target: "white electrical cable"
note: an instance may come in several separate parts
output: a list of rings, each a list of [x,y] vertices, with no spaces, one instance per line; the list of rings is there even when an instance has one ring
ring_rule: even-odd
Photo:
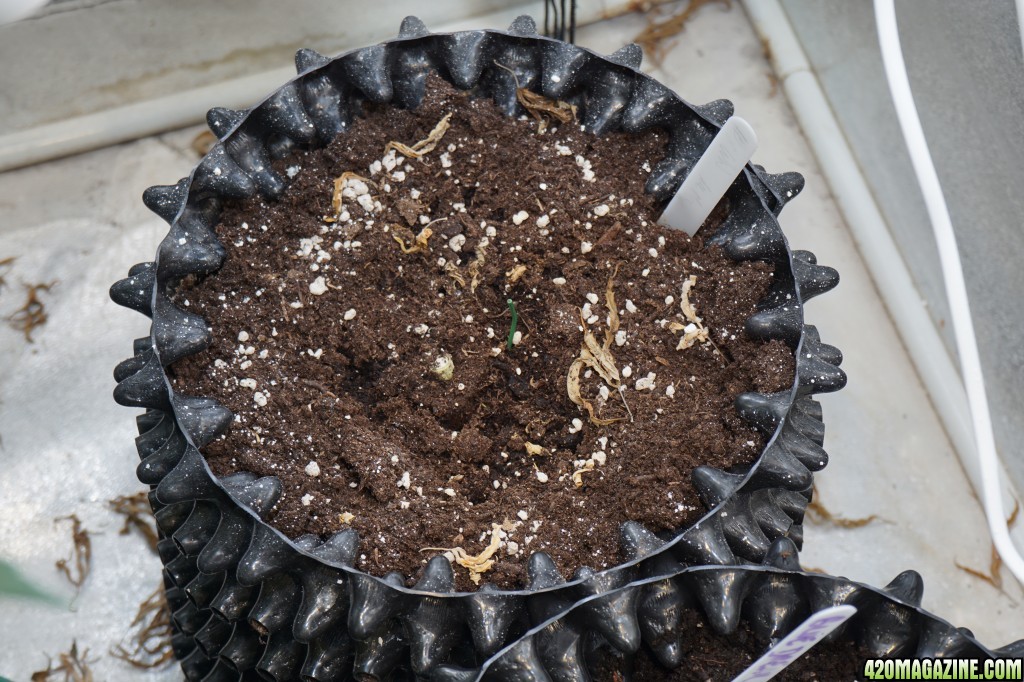
[[[1004,563],[1020,582],[1024,585],[1024,560],[1012,542],[1006,520],[998,471],[999,466],[979,355],[956,238],[945,200],[913,99],[899,38],[894,0],[874,0],[877,29],[886,75],[898,118],[924,199],[938,247],[959,357],[973,425],[974,438],[982,479],[983,504],[994,545]]]

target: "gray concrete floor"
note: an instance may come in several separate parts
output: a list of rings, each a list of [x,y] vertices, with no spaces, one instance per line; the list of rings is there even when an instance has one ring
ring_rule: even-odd
[[[22,303],[21,282],[59,281],[46,298],[50,318],[28,345],[18,333],[0,324],[0,430],[4,471],[0,481],[0,556],[19,565],[34,581],[63,598],[59,608],[12,600],[0,601],[0,674],[21,681],[76,639],[98,659],[93,665],[98,680],[180,680],[175,668],[140,674],[107,653],[126,633],[138,603],[159,583],[159,563],[137,536],[119,536],[120,518],[108,509],[107,499],[143,489],[134,477],[133,412],[113,404],[111,369],[130,354],[132,339],[147,333],[146,319],[109,303],[105,290],[135,262],[150,259],[167,226],[144,209],[138,197],[147,185],[169,183],[184,175],[197,160],[187,147],[197,130],[186,130],[0,175],[0,257],[18,256],[0,299],[0,315],[7,316]],[[823,398],[831,463],[818,478],[821,501],[835,514],[851,518],[877,515],[879,520],[858,529],[808,524],[804,565],[880,585],[905,568],[916,568],[926,578],[925,607],[959,625],[969,627],[986,643],[996,647],[1024,634],[1021,588],[1006,574],[1002,592],[956,568],[955,561],[984,571],[991,555],[982,512],[917,378],[784,98],[775,91],[762,47],[742,10],[702,9],[659,66],[647,69],[694,103],[729,97],[758,133],[762,145],[754,160],[774,172],[797,169],[808,178],[805,193],[783,212],[782,223],[793,247],[815,251],[822,262],[840,269],[841,287],[807,306],[808,321],[818,325],[825,341],[842,347],[850,380],[846,390]],[[93,534],[93,571],[77,598],[52,564],[70,549],[69,528],[52,519],[75,512]],[[641,17],[629,16],[583,29],[578,42],[608,53],[630,40],[644,25]]]

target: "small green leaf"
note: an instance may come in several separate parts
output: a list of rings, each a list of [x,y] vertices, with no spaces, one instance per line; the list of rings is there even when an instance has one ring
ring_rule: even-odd
[[[0,560],[0,597],[9,596],[18,596],[47,602],[53,604],[61,603],[57,598],[41,590],[28,581],[11,565]],[[6,682],[2,677],[0,682]]]

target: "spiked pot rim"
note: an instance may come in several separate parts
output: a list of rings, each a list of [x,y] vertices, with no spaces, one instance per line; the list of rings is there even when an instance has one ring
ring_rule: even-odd
[[[210,340],[205,320],[175,306],[167,290],[186,275],[214,272],[224,257],[213,230],[222,199],[279,194],[285,183],[270,170],[270,161],[298,145],[316,144],[346,131],[353,109],[365,100],[413,107],[419,101],[427,73],[436,71],[462,89],[476,88],[490,94],[508,114],[516,110],[515,88],[520,82],[549,96],[579,103],[587,130],[666,128],[670,134],[667,157],[653,171],[646,190],[662,198],[669,196],[733,110],[723,99],[697,108],[640,71],[640,49],[630,45],[608,57],[538,35],[532,20],[522,16],[509,29],[432,34],[416,18],[405,19],[398,39],[328,58],[303,50],[296,57],[299,75],[245,113],[213,108],[207,119],[220,140],[189,174],[175,185],[150,188],[143,197],[149,207],[171,224],[153,262],[138,265],[110,289],[113,300],[153,318],[150,336],[136,341],[135,355],[115,369],[115,399],[121,404],[149,409],[139,420],[140,480],[152,486],[151,500],[164,536],[169,580],[182,588],[199,573],[225,572],[245,585],[265,585],[278,577],[335,582],[351,592],[377,590],[400,603],[395,612],[415,610],[412,604],[566,596],[572,603],[628,585],[662,558],[692,564],[732,565],[745,561],[761,562],[778,536],[800,540],[800,522],[810,495],[811,473],[825,466],[820,409],[811,396],[844,386],[840,351],[821,343],[814,327],[803,324],[803,302],[836,286],[836,271],[818,264],[811,253],[791,250],[775,216],[803,185],[796,173],[771,175],[749,164],[727,193],[731,211],[711,240],[735,260],[762,260],[775,264],[775,283],[746,326],[751,337],[783,340],[796,354],[796,375],[791,389],[775,394],[743,393],[735,403],[740,416],[766,434],[767,446],[748,470],[730,472],[699,466],[693,479],[709,512],[701,520],[665,541],[628,522],[622,529],[627,561],[597,573],[583,569],[569,582],[548,580],[540,570],[527,589],[455,592],[451,566],[440,556],[429,563],[417,585],[406,588],[404,579],[371,576],[352,567],[359,546],[354,531],[345,531],[325,540],[291,539],[262,520],[280,494],[280,481],[243,474],[217,479],[198,450],[229,427],[232,414],[213,400],[174,393],[164,367],[204,349]],[[296,617],[296,638],[305,642],[335,618],[320,604],[303,602]],[[487,65],[499,58],[511,66],[519,80]],[[557,81],[539,73],[561,73]]]

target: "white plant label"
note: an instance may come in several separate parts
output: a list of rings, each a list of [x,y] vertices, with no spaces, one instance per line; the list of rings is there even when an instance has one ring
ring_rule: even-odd
[[[856,607],[849,605],[839,605],[816,612],[736,678],[732,682],[766,682],[803,655],[812,647],[846,621],[857,612]]]
[[[692,237],[707,218],[757,149],[758,143],[757,138],[751,126],[741,118],[733,116],[723,126],[686,178],[658,220],[659,224],[684,231]]]

